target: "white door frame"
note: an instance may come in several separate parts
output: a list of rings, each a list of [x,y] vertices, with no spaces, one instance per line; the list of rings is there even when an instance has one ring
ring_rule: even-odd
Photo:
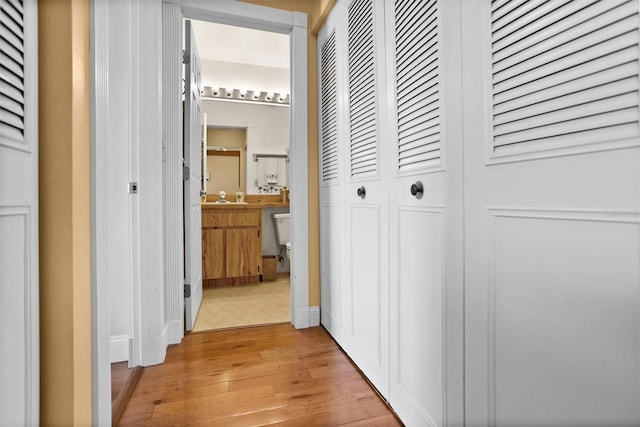
[[[180,6],[184,18],[238,26],[281,33],[290,34],[291,103],[290,131],[291,169],[291,234],[293,258],[291,277],[291,304],[292,324],[297,328],[305,328],[311,326],[308,298],[308,182],[307,78],[307,15],[299,12],[292,12],[240,2],[203,2],[195,0],[182,0]],[[172,28],[163,28],[163,34],[180,34],[182,21],[172,20]],[[178,106],[171,105],[173,101],[165,98],[163,102],[165,112],[172,111],[179,114]],[[181,304],[181,301],[167,301],[168,304]],[[174,120],[181,120],[180,114]]]

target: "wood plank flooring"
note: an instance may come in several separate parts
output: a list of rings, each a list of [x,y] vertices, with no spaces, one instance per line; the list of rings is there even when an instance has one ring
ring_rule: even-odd
[[[289,325],[270,326],[191,334],[185,337],[182,344],[169,347],[164,364],[145,368],[120,420],[120,426],[166,425],[179,426],[249,426],[268,425],[293,426],[402,426],[392,412],[339,348],[324,329],[320,327],[298,330]]]

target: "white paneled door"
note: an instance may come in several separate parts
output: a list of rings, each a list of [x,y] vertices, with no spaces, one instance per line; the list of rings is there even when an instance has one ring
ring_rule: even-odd
[[[386,2],[386,26],[389,105],[395,106],[389,114],[392,125],[392,144],[385,158],[393,160],[393,171],[389,179],[390,249],[390,404],[407,425],[460,425],[462,408],[462,226],[462,142],[460,112],[461,81],[459,1],[394,0]]]
[[[185,77],[184,132],[184,153],[185,171],[184,192],[185,280],[185,330],[192,330],[202,299],[202,247],[201,224],[201,204],[200,193],[202,181],[202,149],[200,94],[201,70],[197,48],[191,27],[191,20],[185,20]]]
[[[640,425],[640,140],[638,106],[638,1],[609,1],[577,2],[462,1],[465,194],[465,362],[466,424],[470,426],[559,425]]]
[[[23,2],[0,0],[0,247],[0,425],[37,425],[39,421],[39,296],[38,252],[38,167],[37,26],[37,3],[29,1]]]
[[[339,18],[335,12],[330,15],[318,36],[319,111],[320,115],[319,137],[320,145],[319,161],[320,175],[320,232],[322,237],[320,243],[321,297],[321,323],[343,347],[347,346],[346,332],[348,328],[344,312],[348,295],[343,275],[344,260],[343,217],[344,208],[343,199],[343,190],[346,177],[345,169],[342,161],[345,150],[342,143],[344,136],[342,125],[344,121],[341,116],[344,106],[339,95],[344,87],[339,61],[342,61],[341,50],[345,48],[339,42],[341,28],[336,25]]]
[[[350,293],[347,310],[349,330],[348,348],[351,356],[384,397],[388,397],[389,377],[388,244],[388,194],[385,180],[386,164],[382,157],[384,140],[385,94],[380,88],[385,80],[384,57],[384,10],[382,2],[370,0],[352,0],[339,3],[336,7],[346,7],[346,13],[339,13],[346,18],[346,86],[343,92],[346,97],[344,117],[346,121],[344,141],[342,147],[346,152],[341,165],[346,171],[346,182],[344,187],[346,256],[345,277]]]

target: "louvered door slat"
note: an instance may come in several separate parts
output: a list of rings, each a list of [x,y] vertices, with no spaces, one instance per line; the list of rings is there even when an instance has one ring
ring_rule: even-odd
[[[583,51],[590,50],[598,51],[598,45],[605,44],[611,49],[621,45],[637,44],[637,33],[633,32],[638,29],[638,17],[635,15],[617,22],[615,26],[608,25],[568,42],[559,37],[548,41],[540,45],[533,47],[514,58],[509,58],[494,65],[494,75],[497,80],[511,78],[515,76],[524,75],[539,68],[548,66],[555,67],[557,63],[561,64],[567,62],[571,63],[577,57],[581,57]],[[569,30],[568,37],[572,37],[576,34]],[[586,30],[582,27],[577,34]],[[573,53],[567,55],[567,51]]]
[[[429,121],[439,117],[439,111],[437,103],[440,102],[436,95],[430,98],[435,100],[431,103],[419,99],[410,109],[405,110],[405,114],[398,121],[398,127],[400,131],[408,123],[415,121],[418,126],[420,122],[424,123],[423,127],[429,127]]]
[[[399,135],[403,140],[404,144],[404,138],[408,138],[420,132],[428,133],[433,129],[438,129],[439,123],[439,116],[434,116],[431,120],[427,120],[421,115],[416,114],[413,119],[407,121],[399,127]],[[423,112],[420,109],[419,112]]]
[[[574,106],[552,110],[546,113],[524,118],[517,120],[494,126],[494,135],[497,137],[504,134],[521,131],[524,120],[527,127],[534,128],[550,127],[553,123],[558,123],[596,116],[603,112],[609,111],[613,112],[627,109],[634,108],[638,105],[638,96],[637,92],[633,92],[612,97],[608,96],[605,98],[579,104]]]
[[[408,99],[416,98],[420,97],[424,98],[429,95],[423,90],[433,88],[434,91],[437,90],[438,76],[438,71],[435,67],[431,70],[427,70],[423,73],[417,72],[407,76],[407,83],[401,87],[398,92],[398,103],[402,104]]]
[[[424,146],[425,152],[434,150],[434,148],[439,148],[440,146],[439,137],[440,127],[429,129],[425,129],[414,135],[411,135],[405,139],[405,141],[400,147],[399,145],[399,150],[403,152],[409,149],[418,148],[421,146]]]
[[[496,92],[500,92],[531,83],[542,77],[559,73],[584,66],[597,59],[608,57],[613,52],[629,48],[637,49],[638,43],[638,31],[619,36],[578,52],[566,56],[558,60],[544,65],[536,69],[528,70],[518,75],[514,69],[508,74],[504,73],[494,76],[495,88]],[[610,61],[604,61],[611,66],[617,64],[610,64]]]
[[[638,55],[638,47],[634,46],[582,64],[578,67],[569,68],[561,72],[541,77],[524,85],[510,88],[505,85],[494,85],[494,105],[525,97],[531,97],[535,102],[539,102],[556,92],[549,89],[556,88],[562,93],[569,93],[576,89],[572,86],[579,86],[579,89],[589,88],[592,84],[602,84],[606,82],[637,75],[638,64],[633,58]],[[630,70],[634,70],[631,75],[626,73]],[[611,64],[622,64],[616,67]]]
[[[11,19],[4,19],[2,30],[0,36],[1,37],[18,49],[21,49],[23,44],[24,38],[24,33],[21,27],[16,22]]]
[[[591,103],[601,101],[605,101],[610,98],[636,93],[637,82],[634,77],[601,85],[590,87],[587,89],[574,92],[561,96],[548,99],[537,103],[501,113],[496,113],[494,119],[494,125],[498,126],[503,124],[538,116],[565,109],[587,106]]]
[[[348,7],[348,65],[349,87],[350,148],[351,176],[355,177],[371,175],[377,173],[378,161],[375,80],[375,47],[373,35],[373,4],[371,0],[352,0]]]
[[[322,100],[321,115],[321,131],[322,139],[321,143],[322,151],[321,155],[322,175],[322,182],[325,183],[337,182],[339,177],[338,160],[337,104],[337,81],[335,29],[324,43],[321,49],[321,96]]]
[[[23,18],[24,6],[21,2],[10,2],[6,0],[0,0],[0,142],[24,143],[24,121],[25,111],[24,106],[25,100],[24,65],[24,22]]]
[[[398,52],[403,52],[412,49],[415,45],[420,44],[420,39],[424,39],[420,34],[421,28],[432,28],[437,18],[435,4],[423,3],[413,8],[408,8],[406,17],[397,16],[397,28],[400,35],[397,41],[400,48]],[[420,26],[410,26],[416,19],[424,23]],[[400,53],[397,57],[403,57]]]
[[[492,22],[496,23],[507,15],[516,8],[520,6],[524,3],[531,0],[494,0],[493,3],[494,12],[492,16]]]
[[[24,28],[24,7],[21,1],[10,1],[5,0],[0,7],[2,11],[3,17],[2,21],[6,23],[6,19],[10,19],[14,21],[20,28]]]
[[[535,67],[563,56],[566,50],[576,51],[591,46],[599,41],[608,39],[626,32],[631,31],[638,27],[637,15],[633,15],[633,5],[629,4],[624,7],[619,8],[599,16],[587,22],[582,23],[556,35],[529,46],[524,50],[509,56],[504,56],[504,52],[494,56],[494,68],[496,72],[524,63],[529,67]],[[612,21],[617,22],[615,29],[608,25]]]
[[[541,43],[549,39],[560,36],[564,33],[574,30],[577,26],[587,26],[593,19],[602,19],[602,16],[610,13],[622,13],[623,18],[627,16],[623,11],[629,7],[633,12],[633,5],[629,3],[629,0],[611,0],[607,2],[599,1],[587,7],[580,8],[584,4],[576,4],[566,5],[569,7],[575,8],[576,12],[572,15],[572,19],[562,19],[562,16],[552,15],[547,22],[543,22],[545,31],[537,31],[530,35],[527,34],[528,27],[517,32],[494,44],[495,49],[492,59],[496,62],[517,55],[528,49]],[[616,7],[626,3],[624,8]],[[596,24],[594,27],[601,27]]]
[[[639,18],[637,1],[610,0],[598,2],[572,2],[565,5],[560,2],[530,2],[514,8],[509,14],[514,19],[494,19],[492,44],[493,116],[493,152],[507,155],[577,146],[636,137],[640,134],[639,121],[638,68]]]
[[[438,42],[439,33],[437,1],[415,1],[395,0],[395,45],[397,126],[398,146],[397,170],[401,173],[439,164],[440,158],[439,74],[438,57],[439,53]]]
[[[533,1],[524,2],[512,11],[510,17],[502,22],[497,22],[493,24],[492,38],[495,43],[520,29],[533,25],[538,21],[548,17],[553,17],[552,13],[570,3],[568,0],[550,0],[545,2]],[[531,33],[528,29],[526,33]]]
[[[638,108],[630,108],[628,109],[596,114],[565,122],[553,123],[547,125],[534,128],[529,128],[504,135],[494,136],[495,146],[524,143],[530,140],[537,140],[556,136],[567,135],[602,128],[611,128],[630,123],[637,123],[638,112]],[[625,135],[626,138],[631,135]]]

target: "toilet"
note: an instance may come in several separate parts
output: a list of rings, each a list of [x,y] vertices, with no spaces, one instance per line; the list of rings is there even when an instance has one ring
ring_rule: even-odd
[[[286,250],[286,255],[289,260],[292,258],[290,253],[291,249],[290,236],[290,213],[281,213],[279,214],[274,214],[272,215],[275,227],[276,234],[276,238],[279,246],[285,246]]]

